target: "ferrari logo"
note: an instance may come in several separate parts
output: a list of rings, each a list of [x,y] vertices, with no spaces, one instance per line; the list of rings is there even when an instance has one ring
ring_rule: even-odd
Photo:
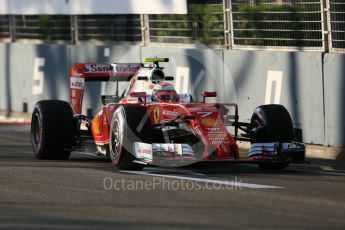
[[[157,125],[159,122],[159,112],[160,114],[159,108],[154,108],[153,111],[153,115],[154,121]]]

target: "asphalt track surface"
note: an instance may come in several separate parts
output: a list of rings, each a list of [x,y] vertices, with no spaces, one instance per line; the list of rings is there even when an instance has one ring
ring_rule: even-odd
[[[91,153],[73,153],[69,161],[47,161],[37,160],[32,154],[28,126],[0,125],[0,229],[116,229],[345,229],[345,162],[313,160],[307,165],[291,165],[288,169],[278,172],[269,172],[258,169],[255,165],[217,164],[180,168],[159,168],[149,167],[139,172],[130,172],[118,171],[102,157],[95,156]]]

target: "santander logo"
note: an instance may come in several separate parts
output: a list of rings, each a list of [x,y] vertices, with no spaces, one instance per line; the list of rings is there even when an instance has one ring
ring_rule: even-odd
[[[105,64],[86,64],[85,66],[87,70],[86,72],[109,72],[113,71],[113,67],[111,65]]]
[[[134,73],[138,71],[140,69],[141,65],[140,63],[133,63],[127,64],[123,63],[120,63],[116,64],[111,64],[113,65],[105,64],[86,64],[85,67],[87,71],[86,72],[86,73],[112,72],[112,71],[121,73]]]

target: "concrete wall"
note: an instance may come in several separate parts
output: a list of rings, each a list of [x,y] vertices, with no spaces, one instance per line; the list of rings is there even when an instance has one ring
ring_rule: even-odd
[[[48,99],[52,99],[69,100],[69,67],[78,62],[140,62],[140,46],[134,46],[127,47],[119,46],[73,46],[51,45],[33,45],[15,44],[0,44],[0,65],[4,67],[0,69],[0,109],[16,111],[22,111],[23,103],[28,103],[28,108],[31,112],[37,100]],[[107,85],[99,82],[87,82],[85,91],[83,109],[85,114],[87,108],[93,108],[94,113],[101,108],[100,93],[115,93],[115,84],[111,83]],[[120,90],[124,89],[127,84],[120,84]],[[42,88],[39,87],[43,83]]]
[[[160,48],[132,46],[91,46],[8,44],[0,44],[0,109],[22,111],[23,102],[28,103],[29,111],[33,109],[34,104],[40,99],[57,99],[68,100],[69,88],[69,67],[77,62],[140,62],[143,57],[161,56],[170,57],[170,62],[161,64],[165,69],[167,75],[175,76],[175,83],[178,91],[188,91],[193,93],[195,99],[199,100],[201,91],[205,89],[218,92],[218,97],[212,101],[235,102],[239,103],[241,120],[249,121],[253,110],[259,105],[267,103],[280,103],[287,107],[291,114],[295,128],[302,129],[303,142],[341,147],[345,147],[345,125],[342,119],[345,108],[345,80],[343,80],[345,73],[345,55],[333,54],[323,55],[317,52],[283,52],[249,51],[198,49]],[[101,106],[99,94],[114,93],[114,84],[111,86],[100,83],[91,82],[87,84],[83,110],[85,114],[87,108],[93,108],[94,114]],[[43,88],[39,88],[41,81],[43,75]],[[122,84],[120,90],[124,89],[127,84]]]
[[[1,89],[0,96],[0,108],[9,110],[18,111],[22,111],[22,104],[25,102],[29,104],[30,109],[32,109],[36,101],[44,98],[57,99],[67,99],[68,79],[65,74],[68,74],[68,47],[64,46],[48,46],[46,45],[38,46],[18,44],[0,44],[0,65],[2,66],[0,74]],[[39,63],[39,58],[44,58],[45,63]],[[40,76],[40,72],[44,74],[43,81]],[[40,87],[40,83],[43,83],[42,87]],[[36,73],[36,74],[33,73],[36,68]],[[34,91],[39,94],[33,94]],[[35,62],[37,63],[36,67],[35,69]]]
[[[261,104],[274,103],[278,103],[284,105],[289,111],[293,120],[294,127],[302,130],[303,141],[309,143],[323,143],[324,139],[323,91],[322,76],[322,53],[290,52],[271,52],[239,51],[224,51],[224,65],[232,75],[226,78],[232,77],[234,79],[240,111],[240,117],[249,119],[254,108]],[[226,84],[229,81],[225,80]]]
[[[345,121],[344,123],[345,115],[345,54],[326,54],[324,58],[324,76],[325,112],[325,145],[338,146],[345,146]]]

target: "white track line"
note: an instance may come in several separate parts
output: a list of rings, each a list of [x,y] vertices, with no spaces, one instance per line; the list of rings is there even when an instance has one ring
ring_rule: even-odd
[[[199,182],[210,183],[220,185],[231,186],[235,186],[239,188],[263,189],[272,189],[285,188],[283,187],[273,186],[267,185],[255,184],[247,183],[243,183],[239,181],[228,181],[209,179],[198,178],[188,177],[169,175],[157,174],[141,171],[120,171],[123,172],[133,174],[143,175],[147,176],[162,177],[174,179],[185,180],[187,180]]]

